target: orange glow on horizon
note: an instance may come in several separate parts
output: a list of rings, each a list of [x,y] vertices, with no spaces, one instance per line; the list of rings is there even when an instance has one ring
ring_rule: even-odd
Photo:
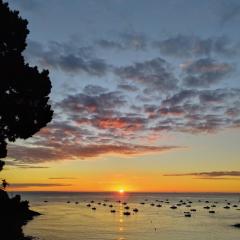
[[[125,181],[124,186],[118,185],[113,179],[108,181],[104,179],[106,182],[99,184],[95,184],[95,181],[88,180],[87,182],[85,178],[85,184],[83,185],[81,180],[55,180],[56,186],[52,185],[48,186],[43,185],[39,187],[37,183],[44,184],[47,182],[43,181],[37,181],[37,179],[33,185],[31,181],[28,186],[20,186],[16,187],[14,183],[22,183],[18,180],[13,181],[7,177],[11,185],[9,186],[8,190],[13,191],[48,191],[71,192],[114,192],[120,195],[124,195],[125,193],[136,192],[240,192],[239,184],[239,180],[210,180],[194,179],[194,180],[190,177],[169,177],[167,178],[158,176],[158,180],[153,174],[151,178],[132,179],[125,177]],[[24,184],[28,182],[25,180]],[[99,180],[98,178],[96,182]]]
[[[133,167],[131,165],[131,161],[127,161],[123,158],[121,164],[127,164],[129,169],[125,169],[121,166],[110,171],[106,171],[106,168],[110,166],[109,161],[104,162],[94,161],[85,162],[75,161],[65,162],[61,164],[47,164],[48,168],[18,169],[19,168],[8,167],[9,171],[3,171],[3,177],[11,184],[6,190],[19,192],[24,191],[48,191],[71,192],[112,192],[119,196],[126,196],[132,192],[240,192],[239,177],[227,177],[221,178],[203,179],[192,176],[163,176],[174,171],[170,170],[162,172],[157,169],[155,161],[154,170],[151,169],[149,165],[143,169],[138,170],[135,163]],[[143,161],[139,160],[139,165],[140,167]]]

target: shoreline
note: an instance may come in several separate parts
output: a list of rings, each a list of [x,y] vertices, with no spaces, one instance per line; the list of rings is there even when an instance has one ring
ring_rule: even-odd
[[[40,213],[29,209],[29,202],[27,201],[21,201],[21,196],[19,195],[15,195],[14,197],[10,198],[7,192],[3,190],[0,190],[0,213],[1,211],[0,220],[0,237],[4,237],[4,240],[29,240],[33,237],[25,236],[24,235],[22,227],[25,225],[35,217],[41,215]]]

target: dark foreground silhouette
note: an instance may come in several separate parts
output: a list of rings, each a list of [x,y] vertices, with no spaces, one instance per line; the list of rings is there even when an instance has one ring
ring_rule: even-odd
[[[0,86],[0,158],[3,159],[7,156],[7,146],[9,142],[14,142],[18,139],[26,139],[31,137],[52,120],[53,110],[48,102],[51,89],[51,82],[49,76],[49,72],[46,70],[39,71],[37,67],[32,67],[26,62],[22,53],[25,49],[27,45],[26,40],[29,31],[27,27],[28,21],[24,19],[20,16],[18,11],[11,10],[5,1],[0,0],[0,77],[1,81]],[[19,240],[24,239],[21,227],[29,220],[39,214],[30,210],[27,201],[21,201],[19,194],[11,199],[5,191],[0,189],[0,240]],[[4,161],[0,160],[0,171],[3,169]],[[3,179],[3,189],[7,187],[7,182]]]
[[[33,217],[40,215],[38,212],[33,211],[29,209],[29,202],[27,201],[21,201],[20,195],[17,195],[10,199],[6,191],[0,189],[0,239],[7,240],[26,240],[33,239],[30,237],[25,237],[22,230],[22,226],[24,226],[28,221],[33,219]]]
[[[0,158],[5,158],[7,155],[7,147],[9,142],[14,142],[18,139],[26,139],[31,137],[52,120],[53,112],[51,106],[48,102],[51,89],[51,83],[48,70],[39,71],[37,67],[38,66],[32,67],[26,62],[22,53],[25,49],[27,45],[26,41],[29,31],[27,27],[28,21],[20,17],[18,11],[11,11],[7,4],[0,0],[0,80],[1,78],[0,88]],[[0,163],[0,170],[2,170],[4,164],[2,160]]]

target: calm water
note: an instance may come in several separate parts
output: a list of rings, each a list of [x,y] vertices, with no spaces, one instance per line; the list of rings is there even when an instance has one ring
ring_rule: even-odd
[[[231,224],[240,223],[240,203],[240,194],[162,194],[164,193],[154,194],[149,193],[143,194],[135,194],[91,193],[23,193],[22,197],[29,200],[33,209],[42,213],[43,215],[36,218],[24,227],[24,231],[26,235],[34,236],[41,240],[155,240],[159,239],[176,240],[240,240],[240,229],[232,227]],[[190,218],[184,216],[184,211],[190,211],[190,207],[183,205],[174,210],[169,208],[174,204],[178,204],[180,200],[186,201],[191,201],[191,208],[195,208],[197,212],[193,212]],[[127,216],[123,215],[125,205],[115,202],[118,200],[125,201],[130,208],[131,215]],[[215,214],[211,214],[204,206],[211,206],[216,202]],[[227,205],[227,201],[231,203],[229,210],[222,208]],[[140,209],[138,213],[133,214],[132,208],[136,208]],[[93,200],[95,201],[90,207],[85,206]],[[111,213],[110,209],[115,209],[117,213]],[[163,204],[160,208],[156,207],[157,204]],[[239,207],[232,207],[235,203]],[[97,207],[95,211],[90,208]],[[165,203],[166,199],[171,203]],[[77,200],[80,204],[74,204]],[[145,202],[144,206],[139,202]],[[152,202],[156,206],[150,206]],[[204,202],[209,200],[209,204]],[[108,207],[112,204],[113,208]],[[158,202],[163,200],[164,203]],[[48,200],[45,204],[44,200]],[[101,205],[97,204],[101,201]],[[104,202],[106,206],[102,206]]]

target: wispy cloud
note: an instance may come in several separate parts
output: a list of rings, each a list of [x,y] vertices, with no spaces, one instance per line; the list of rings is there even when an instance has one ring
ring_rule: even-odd
[[[23,188],[38,187],[62,187],[71,186],[71,184],[67,184],[53,183],[11,183],[9,187],[12,188]]]
[[[47,166],[35,165],[31,164],[19,163],[19,161],[13,160],[7,160],[5,161],[6,165],[7,166],[11,166],[16,167],[22,169],[45,169],[50,167]]]
[[[76,179],[78,178],[70,177],[51,177],[47,179],[54,180],[65,180]]]
[[[165,174],[162,176],[180,176],[178,177],[185,176],[199,176],[205,179],[206,178],[212,178],[228,176],[240,177],[240,171],[213,171],[211,172],[199,172],[187,173],[183,173],[177,174],[179,173],[169,174]]]
[[[240,182],[240,178],[225,177],[202,177],[198,178],[194,178],[194,179],[209,180],[239,180]]]

